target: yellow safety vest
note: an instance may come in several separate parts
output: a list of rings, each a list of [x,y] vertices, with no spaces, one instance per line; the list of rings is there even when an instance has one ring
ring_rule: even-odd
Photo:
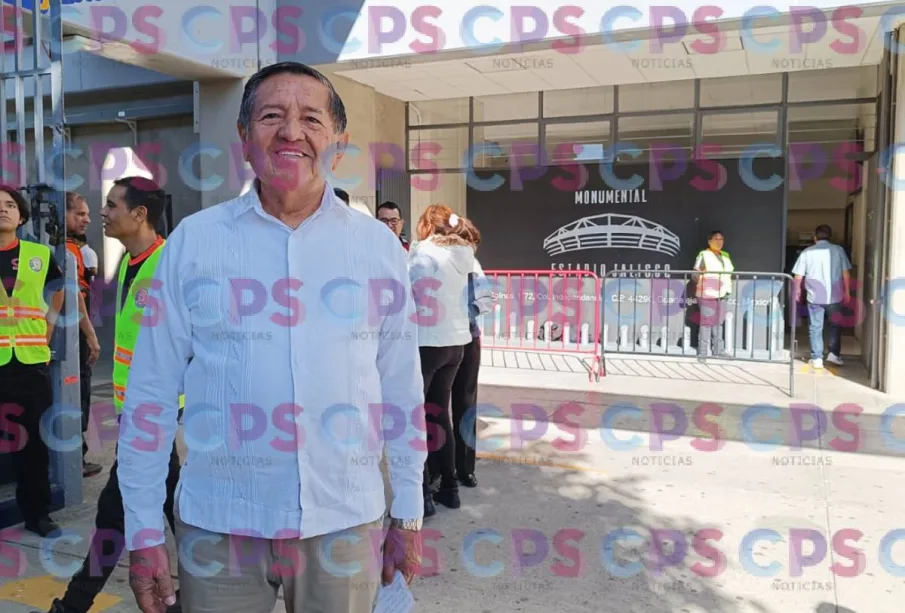
[[[47,339],[47,323],[46,318],[49,308],[44,297],[45,285],[51,254],[49,247],[38,243],[20,240],[17,276],[11,298],[0,282],[0,366],[8,364],[14,354],[18,361],[24,364],[47,364],[50,360],[51,354]]]
[[[720,299],[730,294],[732,290],[732,278],[730,274],[718,274],[721,273],[730,273],[735,270],[728,252],[721,250],[721,259],[709,249],[699,252],[698,258],[702,259],[703,268],[705,272],[700,275],[697,282],[696,294],[697,298],[714,299]]]
[[[127,383],[135,345],[142,326],[144,311],[155,271],[163,250],[164,241],[141,265],[131,284],[124,304],[122,300],[122,290],[129,264],[128,253],[121,262],[118,279],[116,303],[114,362],[113,374],[114,404],[117,414],[122,413]],[[184,395],[179,398],[179,407],[184,409]]]

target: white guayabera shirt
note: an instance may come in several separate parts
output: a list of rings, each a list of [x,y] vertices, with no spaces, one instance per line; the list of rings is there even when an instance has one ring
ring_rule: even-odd
[[[174,229],[163,250],[144,317],[151,322],[140,330],[127,388],[118,452],[120,485],[125,509],[126,546],[131,550],[164,543],[163,508],[168,457],[177,428],[178,393],[184,385],[186,457],[176,498],[183,522],[216,533],[257,535],[264,539],[297,534],[307,538],[375,521],[386,512],[384,485],[378,461],[385,449],[393,498],[391,517],[414,520],[423,516],[422,473],[426,455],[423,398],[415,309],[404,252],[383,224],[342,204],[328,184],[319,210],[294,230],[263,210],[256,190],[187,217]],[[382,301],[371,300],[375,282],[388,289]],[[377,435],[383,414],[385,434]],[[159,414],[146,410],[156,404]]]

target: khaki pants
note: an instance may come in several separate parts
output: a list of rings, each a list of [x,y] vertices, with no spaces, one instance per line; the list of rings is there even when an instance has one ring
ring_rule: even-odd
[[[278,590],[282,585],[287,613],[371,613],[380,583],[382,560],[382,520],[332,534],[303,539],[268,539],[212,533],[180,522],[177,510],[176,533],[179,550],[179,584],[182,608],[185,613],[272,613],[277,600]]]

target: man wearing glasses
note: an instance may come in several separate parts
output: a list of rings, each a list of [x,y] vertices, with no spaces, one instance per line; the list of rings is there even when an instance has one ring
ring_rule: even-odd
[[[390,201],[386,201],[379,206],[377,212],[377,218],[389,227],[399,239],[404,249],[408,251],[410,246],[408,241],[401,237],[402,230],[404,225],[400,210],[397,204]]]

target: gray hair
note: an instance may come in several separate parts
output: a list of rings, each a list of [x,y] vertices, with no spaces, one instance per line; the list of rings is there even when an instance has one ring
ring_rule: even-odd
[[[347,123],[346,112],[343,101],[328,78],[315,69],[302,63],[288,61],[266,66],[251,76],[245,86],[239,112],[238,123],[245,131],[249,130],[253,108],[258,90],[263,82],[270,77],[281,74],[291,74],[307,76],[317,79],[328,88],[328,111],[334,123],[335,133],[340,134],[346,131]]]

